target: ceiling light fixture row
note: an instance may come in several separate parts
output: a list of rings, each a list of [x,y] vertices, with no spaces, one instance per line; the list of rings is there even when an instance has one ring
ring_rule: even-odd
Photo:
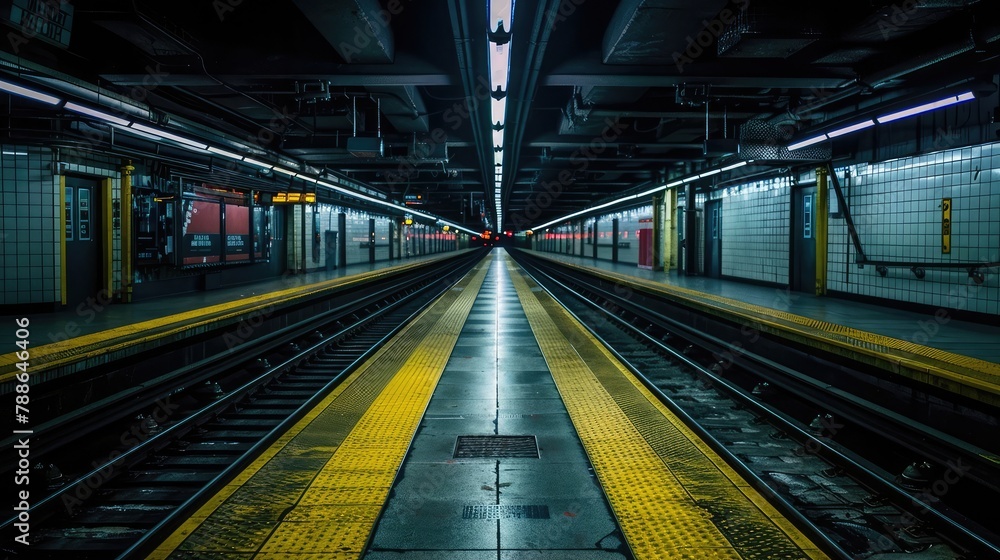
[[[298,178],[350,197],[432,221],[439,226],[446,226],[473,235],[479,235],[480,233],[439,218],[433,215],[420,212],[408,207],[357,192],[323,179],[300,173],[292,169],[262,161],[224,149],[209,145],[205,142],[188,138],[151,126],[124,118],[90,107],[67,100],[62,106],[69,111],[100,120],[133,134],[155,140],[167,140],[178,144],[192,151],[208,153],[234,160],[257,169],[268,170],[294,178]],[[63,99],[4,80],[0,78],[0,90],[49,105],[57,106],[63,103]]]
[[[960,103],[974,99],[975,95],[971,90],[957,95],[952,95],[932,102],[926,103],[902,110],[886,114],[870,119],[860,121],[831,131],[806,138],[788,145],[787,150],[793,151],[841,136],[872,127],[876,124],[883,124]]]
[[[628,195],[564,216],[541,225],[533,227],[530,231],[537,231],[562,222],[599,210],[632,201],[638,200],[668,189],[677,187],[693,181],[736,169],[753,163],[753,159],[737,162],[718,168],[690,175],[636,194]]]
[[[494,195],[496,224],[495,228],[498,232],[502,226],[503,217],[502,206],[502,187],[504,175],[504,137],[506,118],[508,81],[510,70],[510,37],[514,4],[514,0],[487,0],[489,17],[488,34],[488,54],[491,90],[491,126],[493,130],[494,166]]]

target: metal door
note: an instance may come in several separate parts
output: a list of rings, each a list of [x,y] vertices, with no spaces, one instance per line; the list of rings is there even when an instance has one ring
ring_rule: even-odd
[[[705,209],[706,222],[705,233],[705,276],[710,277],[717,278],[721,277],[722,211],[722,200],[714,200],[706,202]]]
[[[793,208],[791,225],[792,243],[791,273],[792,285],[793,290],[815,294],[816,270],[815,222],[816,187],[805,187],[793,191]]]
[[[86,308],[96,301],[109,301],[111,294],[101,293],[102,285],[101,265],[103,261],[102,248],[101,193],[97,180],[67,176],[65,181],[66,195],[66,246],[67,304],[70,309],[77,309],[81,304]]]

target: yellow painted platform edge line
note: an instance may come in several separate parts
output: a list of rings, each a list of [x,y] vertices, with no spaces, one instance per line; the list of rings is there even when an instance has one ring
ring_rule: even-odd
[[[829,558],[813,542],[783,515],[761,494],[741,476],[720,456],[654,395],[595,337],[566,310],[562,306],[558,306],[562,319],[574,327],[602,353],[605,357],[639,392],[655,408],[709,460],[718,471],[727,479],[768,519],[808,556],[818,559]],[[528,292],[537,299],[541,293]],[[522,277],[521,281],[527,283],[526,279]]]
[[[901,339],[817,320],[780,310],[768,310],[783,316],[776,317],[751,309],[748,304],[720,296],[680,287],[663,285],[645,279],[574,264],[547,257],[539,257],[576,269],[586,271],[604,279],[646,288],[653,292],[681,299],[681,303],[699,305],[717,315],[736,315],[776,329],[778,335],[783,331],[790,331],[807,338],[861,353],[901,366],[916,363],[911,369],[934,373],[962,383],[973,384],[987,392],[1000,393],[1000,387],[973,376],[961,376],[957,372],[914,360],[905,356],[900,356],[865,347],[865,345],[879,345],[891,350],[918,356],[976,372],[994,378],[999,376],[990,370],[1000,371],[1000,364],[914,343]],[[790,325],[773,319],[786,319],[798,325]],[[734,308],[730,309],[711,304],[713,302]]]
[[[386,276],[405,272],[410,269],[442,260],[449,257],[438,257],[415,263],[410,263],[287,289],[277,292],[246,297],[238,300],[140,322],[40,346],[32,350],[32,361],[43,362],[46,370],[164,338],[188,330],[227,320],[245,313],[252,313],[275,303],[292,303],[301,299],[313,297],[325,291],[350,287]],[[0,355],[0,383],[11,381],[16,373],[12,368],[17,362],[15,352]],[[126,337],[122,342],[81,351],[79,349]],[[153,331],[161,328],[157,333],[135,338],[128,338],[137,333]],[[194,323],[184,323],[188,319],[204,318]],[[161,330],[177,323],[183,323],[167,330]],[[56,357],[46,361],[47,355]]]
[[[353,544],[362,550],[371,538],[373,530],[384,509],[391,489],[406,457],[409,447],[433,396],[434,391],[451,357],[465,323],[488,273],[493,257],[486,257],[471,275],[463,291],[428,330],[401,367],[388,382],[369,408],[351,430],[316,478],[329,471],[336,471],[342,456],[357,452],[355,440],[369,441],[371,430],[362,426],[380,413],[392,418],[396,429],[403,428],[402,438],[406,445],[391,450],[397,456],[393,459],[391,470],[375,468],[355,475],[355,480],[368,477],[361,486],[374,489],[385,489],[381,496],[382,503],[379,512],[368,521],[359,523],[368,526],[366,536]],[[405,388],[406,399],[419,395],[419,401],[411,403],[407,412],[407,403],[386,410],[385,401],[391,401],[403,392]],[[302,521],[281,521],[272,532],[272,536],[282,524],[291,523],[293,527],[302,525]],[[282,552],[268,549],[266,540],[259,553]],[[462,318],[449,317],[450,313],[459,307]],[[434,356],[429,364],[424,360],[429,354]],[[433,352],[420,352],[427,345]],[[409,375],[417,379],[405,379]],[[363,443],[361,449],[369,449]],[[387,435],[382,432],[380,440]],[[413,370],[412,374],[403,373]]]
[[[432,310],[429,306],[409,323],[387,343],[377,350],[375,354],[363,363],[289,429],[272,443],[268,448],[191,515],[166,538],[157,547],[147,558],[166,558],[206,519],[214,513],[241,485],[236,482],[248,480],[276,456],[300,433],[385,354],[393,349],[396,340],[400,339],[412,329]],[[482,264],[491,262],[489,257],[475,266],[474,271],[478,271]]]

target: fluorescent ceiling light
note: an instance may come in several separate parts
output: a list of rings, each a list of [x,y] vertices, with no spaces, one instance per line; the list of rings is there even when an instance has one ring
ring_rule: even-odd
[[[194,141],[190,139],[182,137],[166,131],[160,130],[140,123],[132,122],[129,128],[136,130],[155,136],[189,146],[199,148],[204,150],[208,148],[207,144]]]
[[[667,188],[671,188],[684,184],[684,181],[680,180],[679,180],[667,184],[666,186]]]
[[[837,137],[853,132],[867,128],[875,125],[875,121],[870,119],[865,121],[864,121],[838,129],[828,132],[827,135],[830,139]]]
[[[729,171],[746,165],[747,165],[747,161],[740,161],[740,162],[724,167],[719,171],[723,172]]]
[[[496,152],[494,153],[495,165],[502,165],[503,163],[503,152]]]
[[[504,130],[493,130],[493,146],[502,146],[504,142]]]
[[[666,184],[635,195],[634,198],[639,199],[637,198],[642,198],[649,195],[665,190],[667,188]]]
[[[299,174],[297,172],[280,167],[276,166],[273,169],[273,171],[277,172],[294,177],[295,177]]]
[[[699,173],[698,178],[703,178],[711,176],[717,174],[721,173],[721,169],[714,169],[716,170],[711,170],[700,174]]]
[[[826,134],[821,134],[821,135],[806,139],[799,142],[788,145],[787,150],[792,151],[812,145],[819,143],[828,139]]]
[[[511,26],[513,7],[513,0],[489,0],[489,27],[492,32],[496,32],[499,27],[499,23],[503,21],[503,26],[506,32],[511,32]]]
[[[129,126],[130,121],[104,112],[71,102],[66,102],[65,107],[66,109],[71,111],[89,116],[114,124],[125,127]]]
[[[489,64],[490,70],[492,91],[495,91],[498,87],[503,91],[507,91],[509,69],[510,57],[509,44],[497,45],[491,43],[489,49]]]
[[[228,151],[211,146],[206,149],[211,153],[216,154],[225,157],[238,160],[242,158],[242,156],[236,153]]]
[[[507,102],[506,98],[498,100],[491,98],[492,116],[492,122],[497,123],[504,124],[505,120],[506,108]]]
[[[974,99],[974,94],[970,92],[966,92],[959,95],[952,96],[936,101],[889,114],[877,117],[876,120],[879,124],[890,122],[911,116]]]
[[[19,85],[2,80],[0,80],[0,90],[45,103],[51,105],[55,105],[61,102],[60,98],[41,92],[23,87]]]
[[[260,167],[261,168],[271,170],[274,166],[268,163],[262,162],[248,157],[244,157],[243,162],[249,165]],[[333,185],[329,185],[333,188],[337,189],[340,187],[334,187]]]

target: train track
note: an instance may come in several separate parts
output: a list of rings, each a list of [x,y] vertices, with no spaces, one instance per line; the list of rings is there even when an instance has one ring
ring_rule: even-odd
[[[446,278],[438,272],[426,272],[373,291],[370,296],[334,310],[318,324],[290,325],[253,354],[241,353],[213,364],[212,380],[194,383],[189,375],[168,376],[148,392],[162,396],[137,416],[102,422],[101,430],[87,430],[83,437],[72,438],[75,415],[67,423],[53,422],[46,439],[49,443],[43,464],[33,472],[32,496],[39,496],[30,511],[30,547],[12,547],[16,518],[6,519],[1,527],[7,535],[3,550],[9,558],[63,558],[84,559],[139,558],[271,444],[351,372],[450,286],[482,256],[477,254],[457,262]],[[121,415],[120,399],[108,398],[103,406],[87,412],[89,416]],[[74,464],[72,474],[46,465]]]
[[[659,397],[787,515],[835,557],[854,558],[975,559],[1000,557],[998,529],[990,504],[996,503],[1000,471],[991,458],[995,453],[937,427],[919,422],[848,391],[866,374],[846,375],[845,387],[815,379],[821,359],[803,361],[789,348],[785,357],[810,367],[805,372],[732,343],[746,337],[720,338],[703,333],[707,319],[678,321],[661,305],[636,292],[516,251],[514,256],[548,292],[565,306]],[[824,364],[844,373],[844,364]]]

